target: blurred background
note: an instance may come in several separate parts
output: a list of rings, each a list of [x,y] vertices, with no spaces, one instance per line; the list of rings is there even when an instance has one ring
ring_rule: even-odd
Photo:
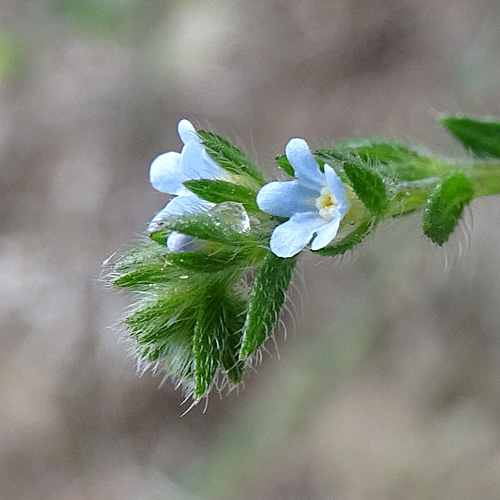
[[[101,262],[115,251],[126,249],[167,200],[148,185],[148,165],[159,153],[180,148],[175,126],[181,117],[214,129],[247,148],[273,178],[273,160],[292,136],[304,137],[315,147],[339,139],[379,136],[400,139],[454,157],[461,151],[435,121],[440,111],[500,115],[500,3],[496,0],[234,0],[0,0],[0,498],[11,500],[184,500],[277,499],[348,500],[500,499],[500,263],[499,198],[475,200],[456,238],[442,251],[423,239],[420,214],[386,224],[352,256],[334,261],[303,257],[290,298],[299,312],[286,318],[288,337],[277,331],[280,361],[272,344],[258,373],[249,373],[243,389],[221,398],[212,394],[205,414],[201,404],[183,417],[182,394],[152,375],[136,376],[135,364],[114,326],[131,298],[105,289],[98,281]]]

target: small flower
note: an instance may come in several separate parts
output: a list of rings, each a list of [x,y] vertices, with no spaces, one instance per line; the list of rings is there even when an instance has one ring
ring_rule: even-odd
[[[178,133],[184,145],[180,153],[171,151],[158,156],[152,163],[150,167],[150,181],[153,187],[159,191],[167,194],[176,195],[167,204],[151,221],[148,228],[150,232],[155,229],[158,222],[170,216],[201,212],[212,208],[214,204],[201,199],[186,188],[183,183],[188,180],[203,179],[217,179],[224,180],[229,177],[226,171],[221,168],[208,154],[200,138],[192,124],[187,119],[181,119],[178,124]],[[181,245],[180,233],[173,232],[167,240],[167,246],[172,251],[184,251],[187,247],[191,248],[195,238],[184,236]],[[191,238],[191,245],[186,238]]]
[[[342,219],[349,207],[349,203],[346,198],[344,185],[331,166],[324,164],[324,172],[321,171],[305,140],[294,138],[289,141],[285,149],[286,155],[295,172],[296,180],[281,182],[271,182],[262,187],[257,196],[257,203],[260,209],[275,216],[289,217],[289,220],[276,227],[271,235],[270,246],[273,253],[279,257],[291,257],[299,252],[311,242],[311,250],[318,250],[329,244],[336,236]]]

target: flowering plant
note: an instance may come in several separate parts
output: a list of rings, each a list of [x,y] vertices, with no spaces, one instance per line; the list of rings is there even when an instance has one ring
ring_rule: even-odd
[[[470,153],[467,161],[453,162],[425,155],[394,141],[368,140],[340,143],[312,152],[304,139],[291,139],[276,162],[293,180],[266,183],[260,169],[241,150],[214,133],[196,130],[188,120],[179,121],[178,131],[183,144],[181,152],[165,152],[151,163],[150,178],[153,188],[174,196],[149,224],[147,239],[133,249],[106,262],[105,279],[113,285],[136,292],[138,300],[122,322],[137,352],[141,366],[163,370],[179,381],[196,402],[208,394],[211,388],[239,384],[247,366],[272,332],[279,315],[299,254],[309,250],[320,256],[340,255],[353,249],[383,220],[423,210],[423,233],[439,246],[446,243],[461,218],[464,207],[474,198],[500,193],[500,122],[462,117],[442,117],[442,123]]]

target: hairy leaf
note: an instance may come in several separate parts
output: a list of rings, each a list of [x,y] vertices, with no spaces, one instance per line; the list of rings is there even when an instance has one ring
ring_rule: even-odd
[[[160,291],[160,293],[147,295],[124,320],[125,325],[129,328],[131,338],[135,340],[139,357],[148,362],[155,362],[173,375],[187,381],[192,380],[194,376],[194,359],[192,347],[193,332],[196,324],[196,312],[188,288],[183,289],[178,286],[170,286]]]
[[[351,141],[335,144],[331,147],[318,150],[315,155],[327,162],[337,161],[360,164],[370,167],[382,177],[392,179],[396,181],[412,181],[440,175],[452,171],[452,166],[442,160],[424,155],[407,147],[396,141],[383,141],[379,139],[367,139],[358,141]]]
[[[243,364],[238,358],[238,353],[246,303],[228,290],[221,290],[215,287],[212,289],[208,288],[206,294],[206,301],[200,308],[200,312],[193,339],[193,346],[195,362],[195,390],[194,397],[198,399],[207,393],[219,368],[226,371],[229,379],[234,383],[238,383],[241,379]]]
[[[119,288],[128,288],[134,290],[142,290],[156,284],[164,284],[173,279],[177,278],[180,273],[170,265],[155,265],[151,264],[118,276],[116,279],[112,280],[113,285]]]
[[[221,243],[232,246],[256,245],[257,241],[254,237],[247,233],[248,218],[241,205],[232,202],[228,202],[224,205],[219,205],[210,211],[197,213],[190,213],[178,216],[169,217],[157,223],[157,229],[175,231],[204,240]]]
[[[228,201],[237,202],[242,204],[248,212],[258,212],[259,210],[256,201],[257,190],[229,182],[217,180],[193,180],[184,182],[184,185],[199,197],[207,201],[215,203],[220,203]]]
[[[240,359],[245,359],[261,346],[267,337],[271,334],[283,303],[296,261],[296,257],[284,259],[269,253],[257,270],[253,284],[244,329],[240,355]]]
[[[248,261],[248,256],[242,251],[236,249],[231,251],[225,250],[221,250],[212,253],[200,252],[179,252],[168,255],[167,261],[181,268],[201,272],[214,272],[226,270],[230,266],[245,266],[245,261]]]
[[[148,242],[129,251],[119,257],[108,265],[106,272],[110,283],[119,288],[128,288],[134,290],[143,290],[155,285],[162,285],[178,277],[179,271],[167,262],[167,248]]]
[[[204,131],[198,131],[198,135],[202,138],[202,141],[209,155],[223,168],[229,172],[240,175],[243,174],[253,179],[260,186],[265,182],[263,177],[260,172],[240,149],[215,133]]]
[[[385,185],[383,179],[373,170],[363,164],[345,163],[344,169],[352,184],[353,189],[369,211],[376,215],[382,215],[388,204],[388,199]]]
[[[114,273],[125,273],[137,270],[138,267],[154,264],[164,264],[167,253],[167,249],[148,241],[120,255],[110,264]]]
[[[429,198],[424,213],[423,219],[424,223],[423,226],[424,233],[433,241],[439,245],[443,245],[447,241],[457,224],[462,214],[463,208],[474,198],[474,191],[471,182],[463,172],[456,172],[439,184],[434,192]]]
[[[218,365],[217,358],[217,340],[213,330],[213,324],[204,314],[198,321],[194,330],[193,345],[194,356],[195,378],[195,385],[194,398],[198,399],[204,395],[209,389],[212,383],[216,373]]]

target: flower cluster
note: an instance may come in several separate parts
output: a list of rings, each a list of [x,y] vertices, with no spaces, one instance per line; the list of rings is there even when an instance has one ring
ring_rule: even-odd
[[[273,230],[270,240],[270,249],[278,257],[286,258],[294,256],[310,243],[311,250],[317,250],[325,247],[336,237],[341,221],[349,207],[343,183],[332,167],[326,164],[322,171],[304,139],[294,138],[289,141],[285,149],[286,156],[295,172],[295,180],[283,182],[272,182],[263,186],[258,193],[256,200],[259,209],[274,216],[288,219]],[[158,222],[171,216],[201,212],[213,208],[214,204],[198,197],[185,187],[184,182],[189,180],[204,179],[229,180],[229,174],[210,157],[194,127],[189,121],[182,119],[178,125],[178,133],[184,145],[180,153],[168,152],[161,155],[154,160],[150,168],[150,181],[155,189],[175,196],[167,204],[152,220],[149,227],[153,230]],[[167,238],[167,246],[171,252],[187,251],[196,249],[196,239],[174,232]]]
[[[396,141],[372,140],[346,141],[312,152],[304,139],[293,138],[285,146],[285,155],[278,158],[279,167],[294,178],[286,181],[266,183],[258,167],[243,151],[215,133],[196,129],[188,120],[181,120],[177,128],[183,144],[181,151],[163,153],[151,163],[150,180],[154,188],[173,197],[150,222],[147,233],[152,237],[106,263],[106,279],[116,287],[135,292],[136,302],[127,312],[123,322],[135,347],[141,367],[164,370],[181,384],[196,403],[215,387],[233,386],[240,383],[249,364],[272,333],[279,317],[299,254],[306,247],[324,256],[342,255],[359,245],[374,229],[380,221],[423,210],[423,232],[437,245],[445,245],[459,223],[464,209],[474,198],[500,193],[500,121],[483,121],[465,117],[444,117],[443,124],[467,148],[466,164],[453,164],[448,160],[426,156]]]

